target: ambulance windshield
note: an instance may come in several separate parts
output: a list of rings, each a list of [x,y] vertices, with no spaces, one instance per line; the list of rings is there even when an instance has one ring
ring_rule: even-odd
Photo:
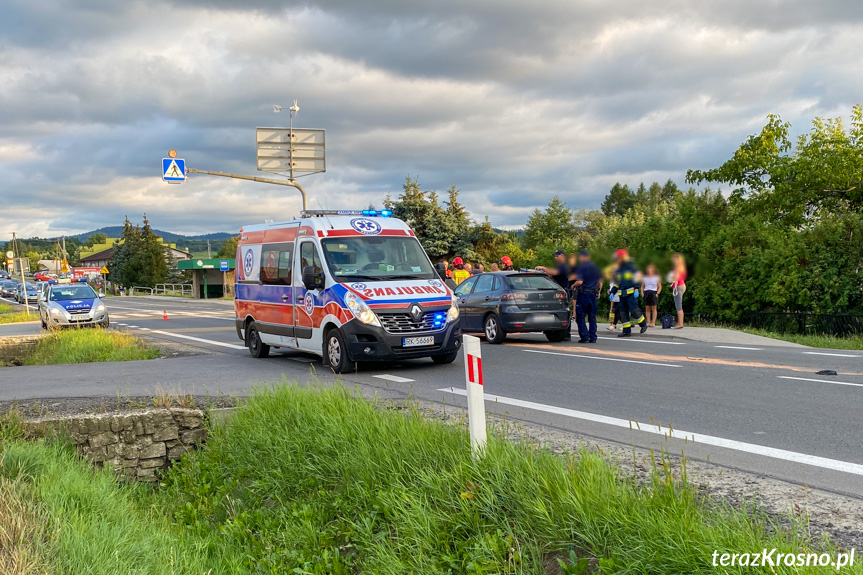
[[[437,279],[437,275],[419,242],[413,237],[373,236],[323,239],[321,243],[327,264],[334,277],[346,281],[382,281],[396,279]]]

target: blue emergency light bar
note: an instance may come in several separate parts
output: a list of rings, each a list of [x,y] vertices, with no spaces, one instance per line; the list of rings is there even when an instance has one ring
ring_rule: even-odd
[[[367,209],[365,210],[305,210],[300,213],[302,217],[344,216],[355,216],[378,217],[392,217],[393,213],[391,209],[375,210]]]

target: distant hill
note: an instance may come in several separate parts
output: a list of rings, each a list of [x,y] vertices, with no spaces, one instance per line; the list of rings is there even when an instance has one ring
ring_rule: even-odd
[[[191,241],[200,240],[209,240],[222,242],[235,236],[235,234],[224,232],[218,232],[200,235],[188,236],[156,229],[152,231],[166,242],[184,245]],[[119,238],[122,234],[123,226],[109,226],[88,232],[71,236],[83,242],[90,236],[96,233],[103,233],[110,238]]]

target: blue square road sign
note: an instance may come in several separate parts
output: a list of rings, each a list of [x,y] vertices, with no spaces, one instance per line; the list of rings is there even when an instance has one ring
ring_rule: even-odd
[[[163,181],[171,183],[180,183],[186,181],[186,175],[185,160],[176,158],[163,158],[162,163]]]

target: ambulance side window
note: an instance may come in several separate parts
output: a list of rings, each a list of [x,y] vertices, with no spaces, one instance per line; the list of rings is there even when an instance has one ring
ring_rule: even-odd
[[[291,285],[292,279],[292,264],[293,242],[288,243],[270,244],[266,244],[262,246],[261,254],[260,277],[262,283],[270,285]]]
[[[322,271],[320,259],[314,243],[308,240],[301,245],[301,260],[300,273],[306,266],[313,266],[316,274]]]

